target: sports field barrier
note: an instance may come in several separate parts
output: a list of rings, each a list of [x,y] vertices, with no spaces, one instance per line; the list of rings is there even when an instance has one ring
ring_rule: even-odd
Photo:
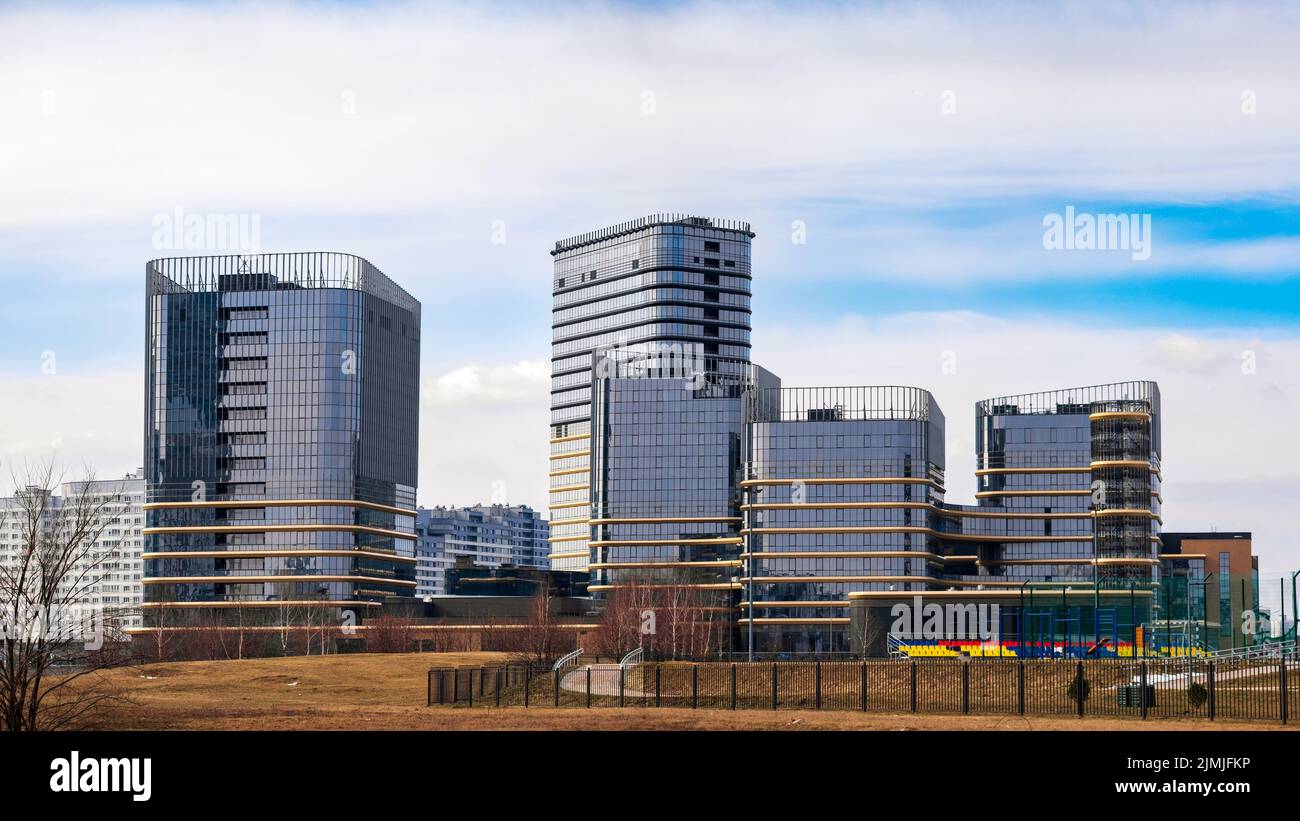
[[[1269,721],[1286,724],[1300,700],[1300,658],[1290,657],[1220,660],[1187,657],[1171,659],[928,659],[795,662],[649,662],[623,667],[613,664],[591,664],[556,672],[548,666],[522,664],[430,669],[426,705],[465,707],[668,707],[702,709],[845,710],[885,713],[1063,716],[1147,719],[1180,718]]]

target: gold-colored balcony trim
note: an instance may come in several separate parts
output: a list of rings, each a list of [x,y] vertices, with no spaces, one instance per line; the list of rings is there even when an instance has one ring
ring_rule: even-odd
[[[745,552],[740,554],[742,559],[752,558],[757,559],[841,558],[914,558],[944,560],[944,556],[932,552],[922,551],[880,550],[878,551],[777,551]]]
[[[1119,419],[1123,418],[1138,419],[1149,419],[1151,415],[1149,412],[1137,411],[1109,411],[1107,412],[1098,412],[1089,414],[1089,421],[1095,421],[1109,419]]]
[[[595,525],[628,524],[657,523],[702,523],[725,522],[742,522],[742,517],[653,517],[651,518],[603,518],[590,520],[590,524]]]
[[[548,476],[553,477],[557,476],[574,475],[583,473],[587,473],[591,470],[589,466],[582,466],[580,467],[570,468],[548,472]]]
[[[592,452],[589,449],[585,450],[579,450],[560,453],[549,454],[549,460],[553,461],[573,457],[589,456]]]
[[[316,632],[322,629],[319,625],[259,625],[255,626],[146,627],[124,629],[125,634],[135,635],[177,632],[209,632],[272,633],[309,631]],[[532,629],[529,625],[521,624],[413,624],[404,626],[403,630],[436,632],[441,631],[482,630],[515,630]],[[582,623],[556,622],[551,626],[557,630],[592,630],[601,627],[596,623]],[[361,631],[372,629],[372,625],[361,624],[350,626],[348,630]],[[343,630],[343,625],[326,625],[324,630]]]
[[[1163,560],[1195,559],[1199,559],[1203,560],[1207,558],[1207,554],[1191,554],[1180,553],[1176,554],[1159,554],[1159,558]]]
[[[1000,519],[1089,519],[1095,514],[1091,511],[1050,513],[983,510],[955,510],[924,502],[889,502],[792,503],[773,503],[741,504],[740,509],[746,510],[829,509],[925,509],[935,514],[953,518],[962,517]],[[1160,521],[1160,515],[1152,511],[1140,509],[1111,509],[1096,511],[1096,515],[1143,515]]]
[[[624,588],[677,588],[723,590],[740,589],[741,585],[736,582],[723,582],[719,583],[694,583],[678,584],[666,583],[644,584],[623,584],[591,585],[587,588],[589,592],[600,592]]]
[[[589,433],[549,439],[549,444],[557,444],[572,441],[577,441],[591,438]]]
[[[1071,467],[1031,467],[1009,468],[994,468],[978,469],[974,472],[976,476],[1016,474],[1034,474],[1089,473],[1091,468],[1087,466],[1075,466]]]
[[[1017,599],[1019,582],[1012,587],[996,590],[942,590],[920,591],[856,591],[848,593],[849,600],[862,599],[909,599],[914,597],[927,598],[972,598],[981,597],[1011,599]],[[1131,594],[1138,596],[1152,597],[1154,591],[1128,588],[1121,590],[1103,588],[1099,591],[1103,597],[1109,595],[1120,595],[1127,597]],[[1095,592],[1090,588],[1085,590],[1067,589],[1044,594],[1054,598],[1061,595],[1093,598]],[[1033,582],[1040,587],[1049,583]]]
[[[411,541],[417,541],[417,534],[359,525],[323,524],[265,524],[261,525],[168,526],[143,528],[141,533],[148,535],[214,533],[212,534],[233,533],[298,532],[350,532],[386,536]]]
[[[212,602],[195,602],[191,601],[179,602],[143,602],[140,606],[145,609],[198,608],[228,609],[257,608],[308,607],[381,607],[383,603],[362,600],[325,601],[317,600],[285,600],[278,601],[232,602],[228,601]]]
[[[589,534],[583,534],[581,535],[555,537],[549,537],[547,542],[556,543],[574,541],[581,541],[589,539]]]
[[[825,617],[791,618],[767,617],[750,619],[742,617],[737,619],[737,623],[746,624],[753,623],[757,625],[767,624],[774,625],[805,625],[828,624],[849,624],[851,620],[849,617]]]
[[[775,535],[792,534],[872,534],[893,533],[926,535],[952,541],[997,542],[1056,542],[1091,541],[1092,535],[1038,535],[995,535],[948,533],[918,526],[874,526],[852,527],[829,526],[815,527],[763,527],[742,529],[742,534],[771,534]]]
[[[651,539],[623,540],[594,540],[590,542],[590,546],[646,546],[668,544],[693,545],[740,544],[744,541],[739,537],[711,537],[701,539],[679,538]]]
[[[175,502],[146,502],[141,507],[146,510],[204,508],[247,508],[256,509],[274,507],[317,507],[324,506],[357,507],[400,515],[416,517],[419,511],[358,500],[334,499],[261,499],[256,500],[187,501]]]
[[[1096,559],[1085,557],[1079,558],[1048,558],[1026,559],[982,559],[977,561],[977,565],[981,566],[996,565],[1020,565],[1027,566],[1065,564],[1100,565],[1153,565],[1158,564],[1158,560],[1149,558],[1122,558],[1104,557]]]
[[[851,606],[849,601],[804,601],[755,601],[752,606],[756,608],[811,607],[841,608]],[[745,599],[737,604],[737,609],[747,609],[750,603]]]
[[[671,561],[649,562],[630,562],[596,563],[589,564],[589,569],[604,570],[627,568],[670,569],[677,568],[716,567],[720,568],[729,567],[742,567],[742,562],[738,560],[717,560],[715,561],[695,561],[675,562]]]
[[[572,485],[552,487],[548,489],[552,493],[579,490],[587,490],[591,487],[589,483],[581,483]]]
[[[324,549],[320,550],[306,549],[256,549],[252,550],[238,550],[218,551],[214,550],[146,552],[141,555],[142,560],[159,559],[221,558],[229,559],[256,558],[338,557],[361,557],[416,564],[418,559],[395,554],[359,549]]]
[[[1015,496],[1020,497],[1031,496],[1089,496],[1092,491],[1088,489],[1078,490],[1018,490],[996,491],[982,491],[974,493],[976,498],[988,498],[1002,496]],[[1163,498],[1158,491],[1152,490],[1150,496],[1163,504]]]
[[[771,486],[790,485],[797,482],[807,485],[877,484],[924,484],[943,492],[945,487],[931,479],[918,477],[859,477],[855,478],[839,477],[825,477],[821,478],[749,479],[743,480],[740,484],[742,488],[758,486]]]
[[[590,505],[590,500],[582,500],[584,501],[568,502],[548,505],[549,510],[569,509],[570,508],[581,507]]]
[[[587,525],[591,521],[584,516],[570,519],[553,519],[548,523],[551,528],[570,525]]]
[[[1160,478],[1161,473],[1160,468],[1145,460],[1097,460],[1090,462],[1089,470],[1096,470],[1110,468],[1145,468]]]
[[[574,551],[576,552],[552,553],[548,555],[548,559],[564,559],[590,557],[589,551]]]
[[[201,583],[232,584],[256,584],[290,582],[314,582],[319,581],[368,583],[414,587],[418,584],[414,581],[355,575],[271,575],[230,576],[190,576],[146,577],[141,580],[143,585]]]

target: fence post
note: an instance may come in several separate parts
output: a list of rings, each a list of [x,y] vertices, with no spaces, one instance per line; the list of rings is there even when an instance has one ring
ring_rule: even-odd
[[[914,713],[917,712],[917,662],[913,659],[910,663],[910,711]]]
[[[821,710],[822,696],[822,673],[820,661],[817,661],[815,668],[815,709]]]
[[[495,706],[499,708],[501,703],[501,692],[503,685],[503,668],[499,667],[496,670],[495,683]]]
[[[692,691],[691,698],[691,705],[692,709],[696,709],[698,705],[698,663],[692,663],[691,686]]]
[[[969,660],[963,659],[961,669],[962,673],[961,677],[962,693],[962,710],[963,714],[969,714],[970,710],[969,699],[969,674],[970,664]]]
[[[1023,716],[1026,711],[1025,665],[1024,660],[1020,659],[1018,663],[1017,689],[1018,697],[1018,713]]]
[[[778,670],[777,665],[774,661],[771,668],[771,709],[776,710],[778,707]]]
[[[737,709],[737,666],[733,661],[730,671],[730,706],[733,711]]]
[[[1288,721],[1288,692],[1286,655],[1284,651],[1279,654],[1280,671],[1279,669],[1280,699],[1280,717],[1282,725],[1286,725]]]
[[[586,707],[590,708],[592,704],[592,690],[591,686],[592,676],[592,667],[588,666],[586,669],[586,674],[585,678],[586,684]]]
[[[452,669],[453,694],[452,703],[455,704],[459,702],[459,669]]]
[[[1209,720],[1213,721],[1216,717],[1215,670],[1213,659],[1207,662],[1207,708]]]
[[[433,700],[433,671],[431,668],[428,673],[427,692],[427,697],[426,706],[432,706]]]
[[[625,706],[625,670],[620,664],[619,673],[619,704],[620,708]]]
[[[655,669],[655,707],[661,707],[661,667],[657,663]]]
[[[524,695],[524,700],[523,707],[529,708],[531,681],[531,662],[525,667],[524,684],[525,682]]]
[[[867,662],[863,660],[860,667],[860,691],[859,704],[861,711],[866,711],[868,701],[867,697],[868,677]]]
[[[1147,686],[1148,679],[1147,670],[1147,663],[1144,658],[1140,663],[1140,694],[1139,699],[1141,707],[1141,717],[1144,721],[1148,716],[1148,709]]]
[[[473,708],[474,700],[474,671],[472,668],[469,672],[469,677],[467,690],[468,700],[468,706]],[[480,685],[482,680],[482,672],[480,669],[479,675]]]
[[[560,673],[558,670],[553,673],[554,683],[554,706],[558,708],[560,705]]]
[[[1076,672],[1076,691],[1077,713],[1080,718],[1084,718],[1084,682],[1085,682],[1083,661],[1077,661]]]

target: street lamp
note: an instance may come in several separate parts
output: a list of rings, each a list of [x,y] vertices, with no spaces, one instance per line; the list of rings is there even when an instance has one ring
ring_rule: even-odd
[[[1297,636],[1297,628],[1300,628],[1300,619],[1295,618],[1300,615],[1300,609],[1297,609],[1297,576],[1300,576],[1300,569],[1291,574],[1291,579],[1293,606],[1293,618],[1294,622],[1292,632],[1292,637],[1293,641],[1300,645],[1300,637]],[[1283,617],[1281,635],[1285,640],[1285,621]]]
[[[1189,579],[1189,591],[1191,585],[1199,585],[1202,589],[1202,643],[1204,652],[1208,652],[1208,613],[1207,586],[1210,579],[1216,575],[1212,570],[1207,574],[1198,582]],[[1188,605],[1190,622],[1190,612],[1191,600],[1189,595]]]

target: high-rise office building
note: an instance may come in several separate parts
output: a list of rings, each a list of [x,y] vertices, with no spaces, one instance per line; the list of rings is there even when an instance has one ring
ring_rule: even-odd
[[[197,620],[210,625],[230,618],[285,623],[300,608],[354,613],[358,620],[386,600],[414,593],[420,304],[363,258],[333,252],[158,259],[147,264],[145,476],[147,480],[144,599],[147,627],[167,627]]]
[[[584,570],[590,562],[592,407],[593,355],[600,351],[617,350],[660,358],[663,362],[698,362],[698,370],[741,378],[750,350],[750,241],[753,235],[746,223],[677,215],[655,215],[559,241],[554,250],[551,422],[550,429],[550,507],[552,566],[560,570]]]
[[[446,572],[460,559],[468,559],[475,567],[496,568],[506,565],[544,569],[549,567],[549,526],[540,513],[527,506],[492,504],[457,508],[441,507],[419,509],[416,524],[417,543],[416,596],[444,595],[448,592]]]

